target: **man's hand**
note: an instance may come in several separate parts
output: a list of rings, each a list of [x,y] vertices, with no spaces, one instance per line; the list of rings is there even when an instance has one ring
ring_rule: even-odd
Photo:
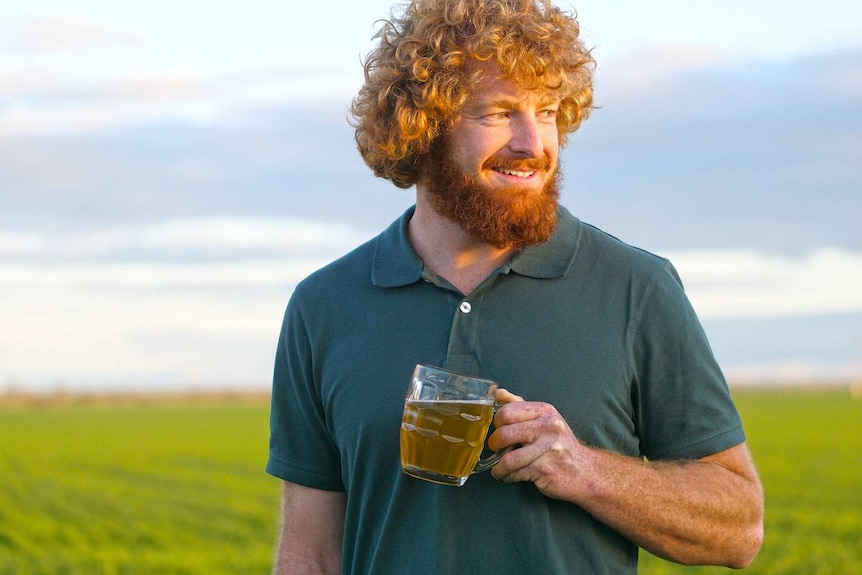
[[[580,442],[559,412],[551,404],[527,401],[505,390],[499,390],[497,400],[502,403],[494,418],[495,430],[487,442],[494,452],[515,445],[492,470],[493,477],[505,482],[532,482],[544,495],[576,504],[645,549],[661,557],[684,564],[710,564],[741,568],[750,563],[757,554],[763,540],[763,491],[747,446],[743,443],[697,460],[651,461],[586,446]]]
[[[546,403],[528,402],[504,389],[497,392],[497,401],[508,404],[499,409],[494,419],[495,431],[489,439],[489,447],[496,452],[510,445],[521,445],[506,455],[491,471],[494,477],[507,483],[520,482],[533,482],[542,493],[551,498],[569,500],[576,498],[575,488],[577,479],[583,475],[584,463],[580,455],[584,448],[563,418],[553,406]]]

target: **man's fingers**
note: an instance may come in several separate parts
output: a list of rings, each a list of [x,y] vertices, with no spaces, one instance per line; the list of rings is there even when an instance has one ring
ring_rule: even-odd
[[[496,392],[495,399],[497,403],[509,403],[519,401],[525,401],[522,397],[518,396],[503,388],[499,388]]]

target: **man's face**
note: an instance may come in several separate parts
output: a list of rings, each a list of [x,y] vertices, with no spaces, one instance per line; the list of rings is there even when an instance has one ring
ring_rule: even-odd
[[[498,247],[513,247],[517,249],[548,240],[555,226],[555,212],[559,195],[559,138],[556,123],[558,99],[547,93],[525,90],[510,80],[490,77],[494,69],[488,69],[486,78],[471,95],[463,108],[461,118],[453,131],[441,138],[430,152],[431,165],[426,177],[431,200],[437,212],[456,221],[475,238]]]

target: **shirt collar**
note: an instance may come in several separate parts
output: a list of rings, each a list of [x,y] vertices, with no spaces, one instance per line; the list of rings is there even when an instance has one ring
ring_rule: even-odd
[[[582,223],[565,208],[560,205],[557,210],[557,226],[550,239],[544,243],[526,247],[512,257],[510,270],[521,275],[541,279],[550,279],[566,276],[574,261],[582,231]],[[372,266],[372,281],[375,286],[387,288],[404,286],[417,282],[422,278],[423,263],[410,244],[407,232],[407,227],[415,209],[414,205],[377,237]]]

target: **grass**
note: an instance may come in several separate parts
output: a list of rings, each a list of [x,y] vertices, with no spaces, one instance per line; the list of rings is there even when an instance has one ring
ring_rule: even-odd
[[[147,402],[112,405],[51,404],[0,407],[0,575],[205,574],[268,573],[276,531],[279,482],[265,474],[268,404],[236,400],[224,402]],[[745,574],[862,575],[862,402],[843,390],[812,391],[808,390],[744,391],[734,392],[767,493],[766,540],[762,552]],[[706,574],[730,573],[722,568],[684,568],[643,553],[639,575]]]
[[[278,504],[278,482],[262,472],[266,455],[268,406],[263,405],[226,404],[222,405],[190,405],[46,408],[35,410],[3,410],[0,416],[0,574],[132,574],[267,573],[270,567]]]
[[[750,446],[761,474],[766,496],[765,540],[760,554],[743,573],[752,574],[847,575],[862,574],[862,399],[852,397],[846,389],[802,390],[736,390],[734,396],[743,418]],[[711,574],[730,573],[727,569],[712,567],[685,568],[643,553],[639,575]]]

